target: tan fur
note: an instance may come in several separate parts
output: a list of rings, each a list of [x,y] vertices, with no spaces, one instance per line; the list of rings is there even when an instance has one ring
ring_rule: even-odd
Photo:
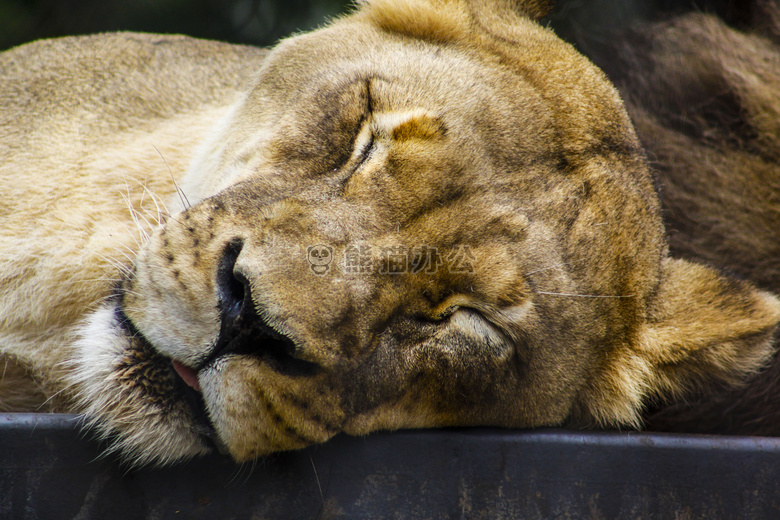
[[[5,197],[0,208],[0,349],[40,380],[64,410],[80,410],[95,429],[135,463],[163,463],[207,452],[210,440],[239,460],[325,441],[337,433],[363,434],[379,429],[465,425],[528,427],[559,425],[638,426],[646,403],[714,385],[734,384],[761,367],[772,353],[771,337],[780,321],[780,300],[701,265],[669,258],[659,204],[644,154],[618,94],[599,69],[530,18],[541,17],[543,2],[374,0],[323,29],[283,41],[271,53],[181,38],[133,35],[111,35],[35,43],[4,53],[0,136],[0,188]]]

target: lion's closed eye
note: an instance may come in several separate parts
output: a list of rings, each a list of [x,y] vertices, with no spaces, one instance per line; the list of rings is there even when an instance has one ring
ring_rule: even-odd
[[[370,124],[367,123],[362,126],[355,139],[353,149],[353,153],[345,167],[346,170],[351,174],[355,172],[370,160],[376,150],[377,142],[374,132]]]

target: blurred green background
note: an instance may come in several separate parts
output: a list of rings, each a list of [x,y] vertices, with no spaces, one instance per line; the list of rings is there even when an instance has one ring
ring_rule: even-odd
[[[351,0],[0,0],[0,50],[39,38],[122,30],[177,33],[232,42],[268,45],[295,31],[311,29],[321,24],[329,17],[345,11],[351,4]],[[586,36],[597,37],[638,19],[649,19],[682,10],[698,9],[718,12],[727,18],[748,0],[558,0],[556,9],[545,23],[551,24],[563,37],[573,40]]]
[[[311,29],[322,23],[328,17],[344,11],[350,4],[349,0],[0,0],[0,50],[39,38],[122,30],[183,34],[238,43],[269,45],[294,31]]]

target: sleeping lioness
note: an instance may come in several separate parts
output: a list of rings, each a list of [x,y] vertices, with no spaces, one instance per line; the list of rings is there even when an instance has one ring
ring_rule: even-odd
[[[376,430],[460,425],[610,427],[641,427],[644,407],[698,390],[737,384],[764,366],[773,353],[772,336],[780,321],[779,298],[700,264],[670,257],[659,203],[645,155],[617,91],[598,68],[535,21],[546,12],[542,1],[434,0],[371,0],[322,29],[285,40],[270,52],[173,36],[115,34],[37,42],[6,52],[0,60],[0,347],[6,368],[0,396],[4,409],[77,411],[132,463],[165,463],[203,454],[215,446],[240,461],[325,441],[339,432],[360,435]]]

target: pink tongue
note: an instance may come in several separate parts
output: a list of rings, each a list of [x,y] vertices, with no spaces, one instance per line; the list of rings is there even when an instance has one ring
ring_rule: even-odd
[[[172,365],[174,369],[187,385],[200,393],[201,389],[197,377],[196,371],[189,367],[175,360],[172,360]]]

